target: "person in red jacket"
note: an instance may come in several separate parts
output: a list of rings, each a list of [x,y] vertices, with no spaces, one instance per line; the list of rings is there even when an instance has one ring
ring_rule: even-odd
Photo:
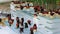
[[[33,26],[33,30],[36,31],[37,31],[37,25],[35,23]]]
[[[30,26],[31,24],[31,20],[29,20],[27,21]]]

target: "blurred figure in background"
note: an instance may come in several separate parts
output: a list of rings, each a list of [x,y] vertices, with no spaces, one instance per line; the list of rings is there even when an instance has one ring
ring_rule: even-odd
[[[24,26],[21,21],[19,25],[20,29],[20,33],[24,32]]]
[[[30,26],[31,24],[31,20],[29,20],[27,21]]]
[[[24,7],[22,6],[20,6],[20,8],[22,11]]]
[[[9,22],[9,26],[11,26],[13,24],[14,20],[12,19],[10,19]]]
[[[7,16],[8,18],[8,22],[11,18],[11,14],[8,14]]]
[[[25,28],[28,28],[28,24],[26,22],[25,24]]]
[[[25,23],[24,22],[24,18],[21,18],[21,22],[23,22],[21,24]]]
[[[37,31],[37,25],[35,23],[33,26],[33,31]]]
[[[2,19],[0,17],[0,22],[2,22]]]
[[[34,34],[33,29],[33,27],[31,27],[30,30],[30,34]]]
[[[16,21],[17,21],[16,27],[19,28],[19,24],[20,22],[19,17],[16,17]]]

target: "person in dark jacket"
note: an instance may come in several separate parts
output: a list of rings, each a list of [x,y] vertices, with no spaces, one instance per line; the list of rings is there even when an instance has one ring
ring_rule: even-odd
[[[7,15],[8,19],[8,24],[11,19],[11,14],[9,14]]]
[[[41,8],[41,13],[45,12],[44,11],[44,9],[41,5],[40,10]]]
[[[8,14],[7,16],[9,21],[11,18],[11,14]]]
[[[20,23],[19,25],[20,27],[20,33],[23,32],[24,32],[24,25]]]
[[[22,11],[24,7],[22,6],[20,6],[20,7]]]
[[[2,22],[2,19],[0,17],[0,22]]]
[[[23,22],[21,24],[25,23],[24,22],[24,18],[21,18],[21,22]]]
[[[30,34],[34,34],[33,29],[31,26],[30,30]]]
[[[16,23],[17,28],[19,28],[19,24],[20,22],[19,17],[16,17],[17,25]]]
[[[28,24],[26,22],[25,24],[25,28],[28,28]]]

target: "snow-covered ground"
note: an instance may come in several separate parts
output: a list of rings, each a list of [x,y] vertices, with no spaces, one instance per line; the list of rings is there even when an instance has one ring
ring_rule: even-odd
[[[10,28],[8,21],[3,22],[6,24],[6,27],[2,27],[2,26],[0,26],[0,34],[21,34],[20,32],[20,28],[16,28],[16,18],[18,16],[19,18],[22,18],[23,17],[24,18],[24,23],[27,22],[27,20],[31,20],[31,25],[30,24],[28,28],[24,28],[24,32],[22,34],[30,34],[30,27],[32,27],[34,23],[36,23],[38,28],[37,28],[37,31],[36,32],[34,32],[34,34],[60,34],[59,32],[60,32],[60,29],[55,29],[55,30],[53,29],[54,31],[56,30],[57,32],[53,33],[52,29],[50,30],[50,29],[45,28],[45,26],[53,28],[53,26],[57,28],[57,26],[59,27],[60,25],[59,25],[60,24],[60,19],[59,19],[58,25],[57,22],[56,23],[55,22],[53,23],[49,20],[40,16],[39,16],[36,18],[33,17],[33,14],[34,12],[33,11],[34,11],[34,9],[31,9],[32,7],[31,8],[26,10],[25,7],[23,11],[22,10],[13,11],[13,10],[11,10],[12,18],[14,18],[14,22]],[[51,24],[57,24],[52,26]],[[0,18],[2,18],[2,16],[0,16]],[[58,20],[54,20],[54,21],[58,21]],[[51,22],[50,24],[49,22]],[[5,13],[5,12],[2,12]],[[5,7],[5,6],[4,6]],[[5,17],[4,18],[5,18]],[[49,17],[48,17],[49,18]],[[58,31],[59,30],[59,31]]]
[[[9,27],[7,26],[4,27],[0,26],[0,34],[19,34],[15,32]]]
[[[11,11],[11,14],[12,14],[12,18],[14,18],[14,22],[11,27],[9,25],[8,21],[5,21],[6,26],[8,26],[7,28],[5,27],[5,30],[4,31],[6,30],[6,32],[10,32],[12,30],[12,32],[10,34],[12,34],[13,32],[16,32],[14,34],[21,34],[20,32],[20,28],[16,28],[16,18],[17,16],[21,19],[23,17],[24,18],[24,23],[27,22],[27,20],[31,20],[31,25],[30,24],[28,28],[24,28],[24,32],[22,34],[30,34],[30,27],[32,27],[35,22],[37,24],[37,27],[38,27],[36,32],[34,32],[34,34],[54,34],[52,30],[49,30],[49,29],[45,28],[45,26],[48,26],[48,27],[50,26],[50,27],[52,27],[52,25],[50,25],[47,22],[52,22],[53,20],[49,20],[39,16],[36,19],[33,17],[33,13],[30,13],[25,11],[20,11],[20,10],[17,10],[17,11]],[[59,30],[59,32],[55,33],[55,34],[59,34],[60,30]],[[57,21],[57,20],[54,20],[54,21]],[[1,29],[3,31],[3,29]],[[52,23],[49,23],[52,24]],[[10,28],[8,29],[8,28]],[[60,20],[60,19],[59,19]],[[60,21],[59,21],[60,22]],[[54,22],[55,23],[55,22]],[[9,29],[10,29],[10,30]],[[8,30],[9,30],[9,31]]]

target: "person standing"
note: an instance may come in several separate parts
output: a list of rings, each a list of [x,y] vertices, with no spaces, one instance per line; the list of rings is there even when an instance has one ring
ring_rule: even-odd
[[[33,29],[33,27],[31,27],[30,30],[30,34],[34,34]]]
[[[17,28],[19,28],[19,24],[20,22],[19,17],[16,17],[17,25],[16,23]]]
[[[27,21],[30,26],[31,24],[31,20],[29,20]]]
[[[8,24],[11,19],[11,14],[9,14],[7,15],[8,19]]]
[[[22,26],[24,22],[24,18],[21,18],[21,19],[22,24],[21,22]]]
[[[9,22],[9,26],[11,26],[13,21],[10,19]]]
[[[23,28],[24,30],[24,25],[21,23],[19,24],[20,28],[20,33],[24,32],[24,31]]]
[[[0,17],[0,22],[2,22],[2,19]]]
[[[36,31],[37,31],[37,25],[35,23],[33,26],[33,30]]]
[[[25,24],[25,28],[28,28],[28,24],[26,22]]]

